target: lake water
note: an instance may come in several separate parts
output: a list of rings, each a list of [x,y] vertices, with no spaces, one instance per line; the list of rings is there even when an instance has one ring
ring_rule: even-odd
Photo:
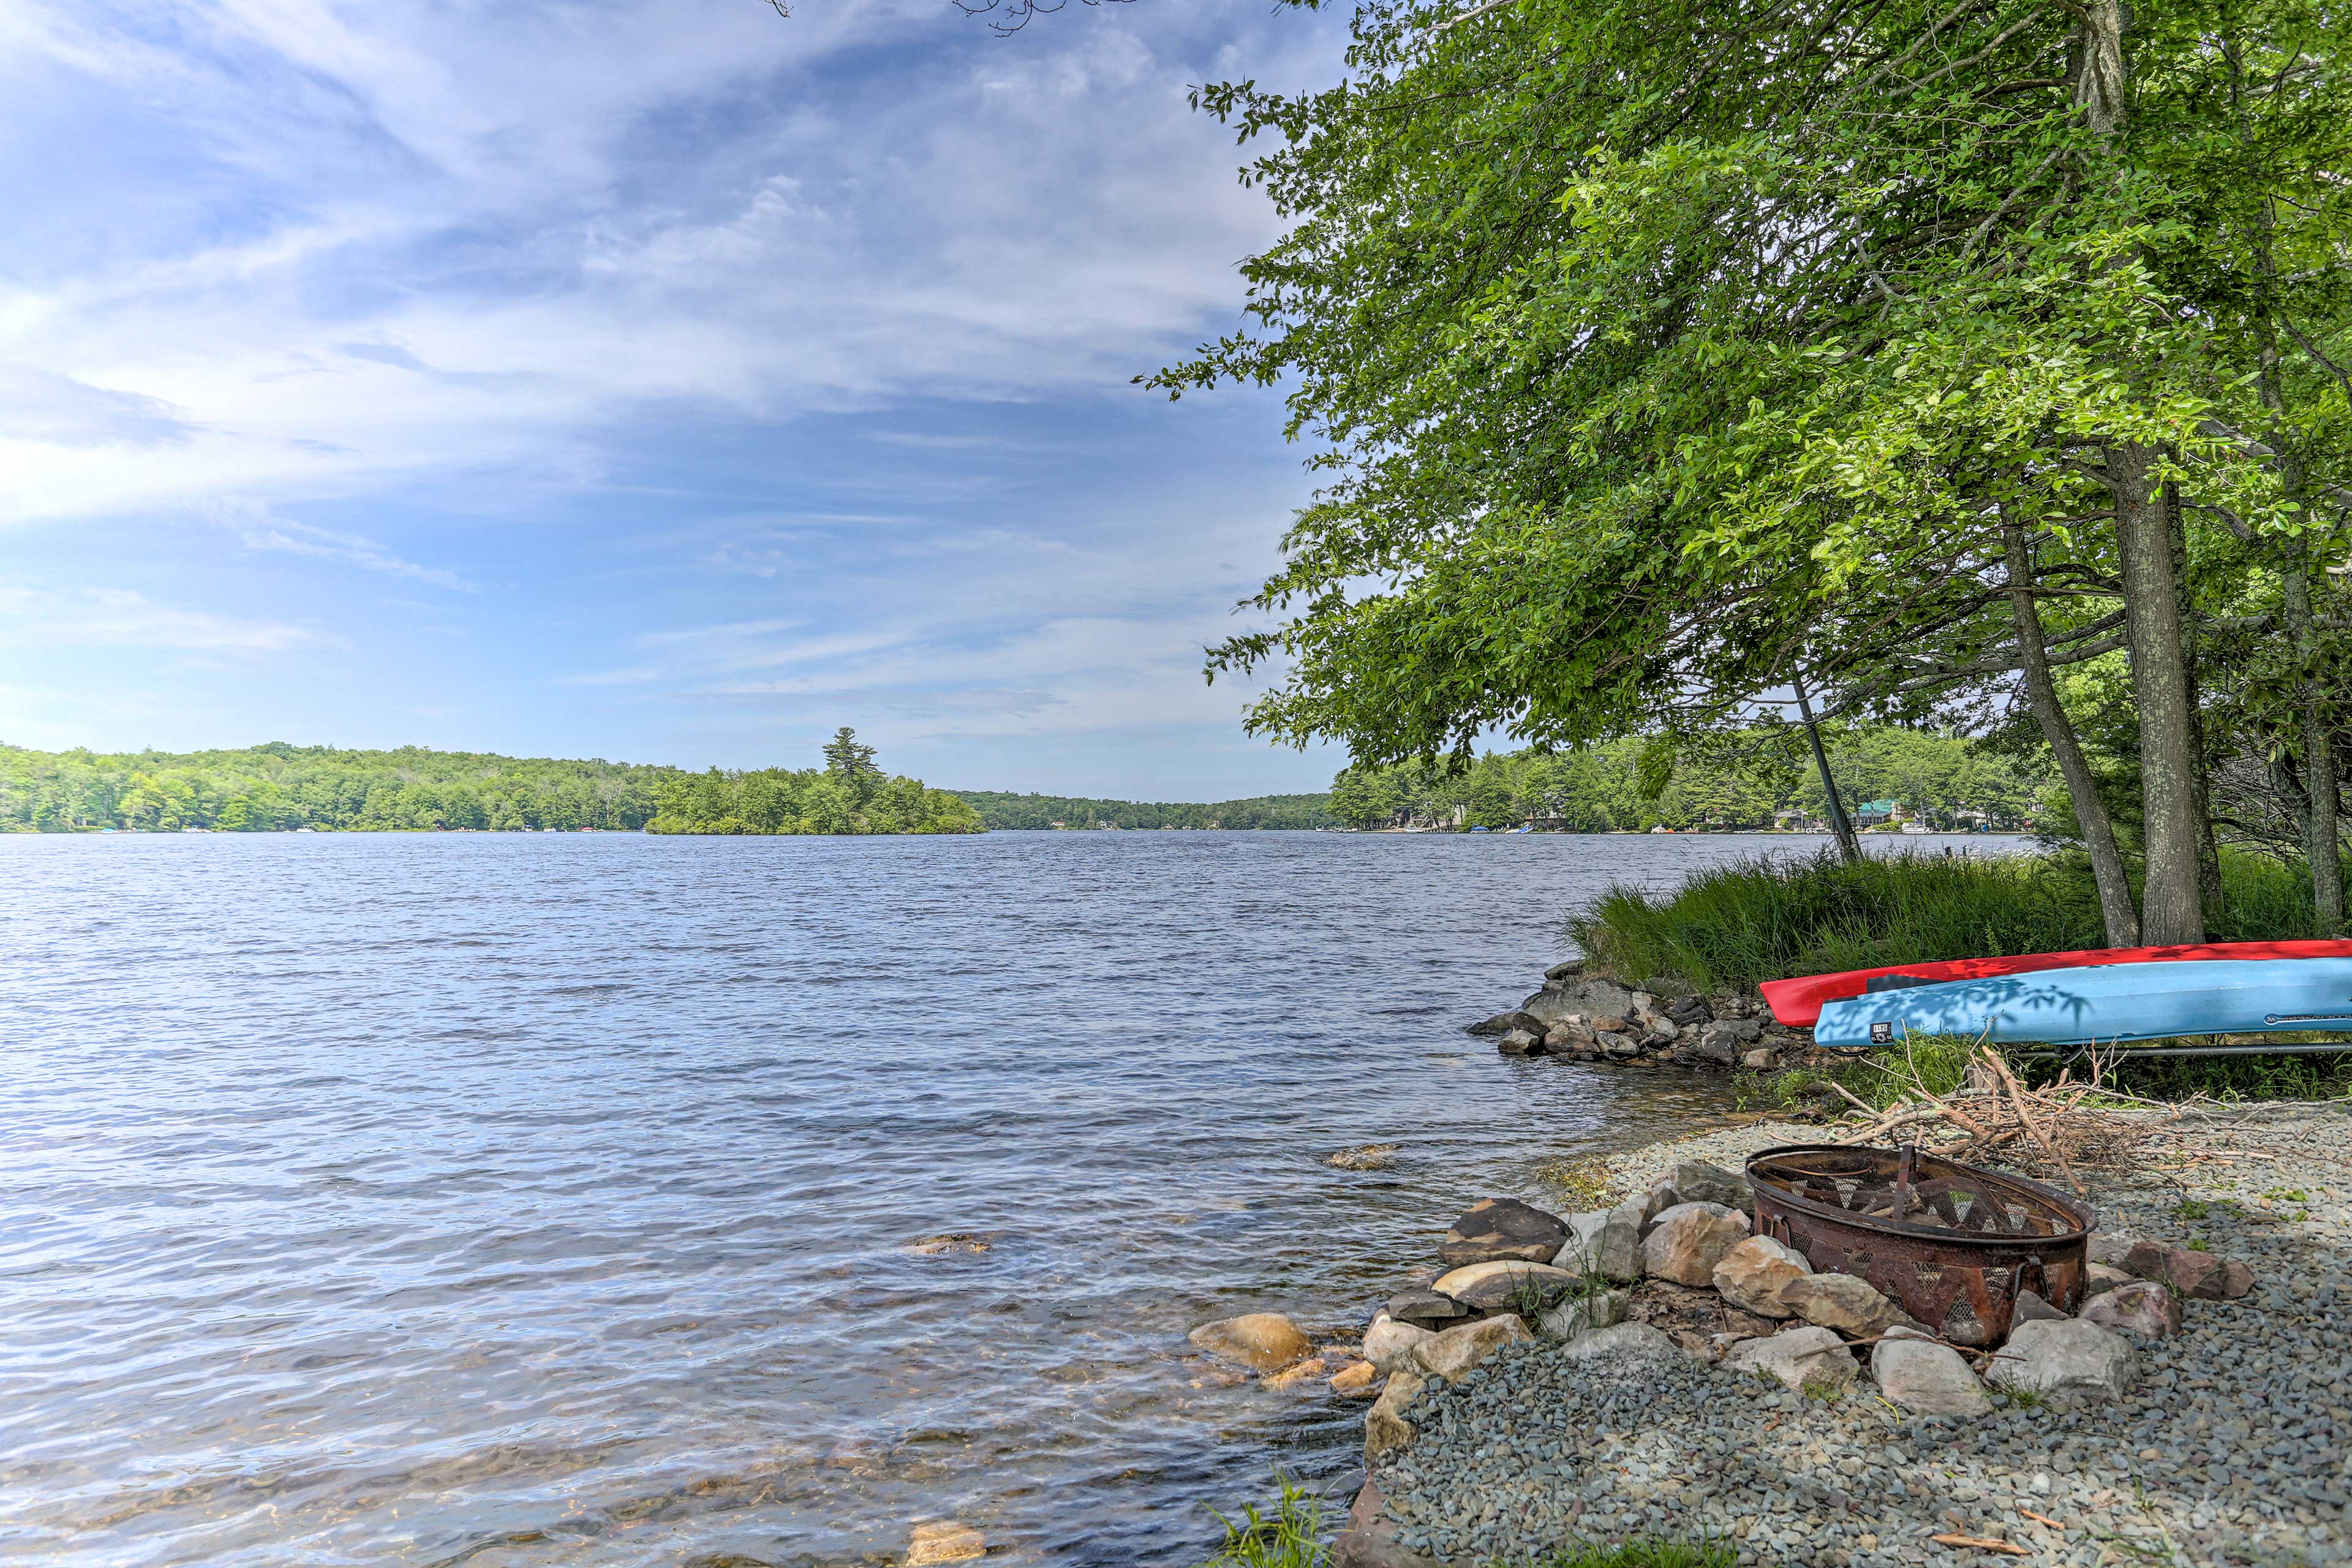
[[[1205,1510],[1260,1493],[1276,1465],[1339,1492],[1355,1466],[1362,1405],[1219,1383],[1183,1342],[1193,1323],[1249,1310],[1286,1310],[1336,1337],[1432,1252],[1452,1214],[1488,1191],[1539,1197],[1538,1159],[1643,1142],[1724,1103],[1722,1079],[1504,1059],[1460,1026],[1515,1003],[1562,952],[1561,912],[1614,879],[1665,883],[1685,868],[1775,843],[1747,838],[1096,833],[929,839],[664,839],[630,836],[0,837],[0,1558],[81,1568],[159,1564],[819,1565],[897,1562],[915,1521],[957,1518],[988,1535],[993,1563],[1192,1564],[1220,1534]],[[1393,1169],[1350,1174],[1323,1156],[1372,1141],[1402,1146]],[[916,1249],[943,1232],[984,1238],[986,1251]]]

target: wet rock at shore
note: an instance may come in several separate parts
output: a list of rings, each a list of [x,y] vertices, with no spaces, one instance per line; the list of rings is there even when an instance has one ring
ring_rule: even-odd
[[[1386,1169],[1394,1163],[1399,1146],[1394,1144],[1366,1144],[1339,1151],[1326,1157],[1324,1163],[1336,1169],[1357,1172],[1367,1172]]]
[[[1555,987],[1549,985],[1526,999],[1520,1009],[1541,1019],[1545,1028],[1571,1017],[1592,1020],[1608,1017],[1624,1020],[1645,1018],[1654,1011],[1651,997],[1602,980],[1582,979]]]
[[[1921,1329],[1904,1309],[1859,1277],[1838,1273],[1818,1272],[1783,1283],[1780,1300],[1805,1321],[1856,1338],[1873,1338],[1898,1327]]]
[[[1442,1330],[1472,1315],[1471,1310],[1449,1295],[1429,1289],[1414,1289],[1400,1292],[1388,1300],[1385,1310],[1390,1316],[1401,1322],[1428,1330]]]
[[[2134,1357],[2129,1342],[2118,1334],[2086,1320],[2035,1320],[2016,1325],[2007,1342],[1989,1362],[1985,1379],[1995,1387],[2075,1398],[2121,1399],[2127,1391],[2134,1376]]]
[[[904,1568],[923,1568],[979,1559],[986,1555],[986,1541],[979,1531],[955,1521],[936,1521],[915,1525],[911,1534]]]
[[[1560,982],[1581,973],[1589,961],[1582,958],[1571,958],[1554,963],[1546,970],[1544,975],[1547,982]]]
[[[1433,1330],[1397,1320],[1385,1310],[1376,1315],[1362,1340],[1362,1351],[1368,1362],[1384,1375],[1410,1363],[1414,1349],[1434,1336]]]
[[[1787,1245],[1767,1237],[1750,1236],[1733,1246],[1713,1269],[1712,1283],[1725,1300],[1744,1310],[1767,1318],[1786,1319],[1797,1314],[1780,1299],[1782,1289],[1791,1280],[1812,1274],[1811,1267],[1803,1255]]]
[[[1528,1031],[1539,1037],[1549,1026],[1546,1019],[1524,1011],[1515,1010],[1495,1016],[1476,1024],[1466,1026],[1465,1032],[1478,1036],[1500,1036],[1515,1030]]]
[[[1658,1215],[1642,1247],[1642,1261],[1645,1274],[1693,1287],[1711,1287],[1714,1268],[1728,1251],[1748,1235],[1748,1221],[1735,1210],[1717,1204],[1687,1202],[1675,1205]]]
[[[1370,1361],[1360,1361],[1349,1363],[1328,1378],[1328,1385],[1332,1392],[1349,1397],[1373,1397],[1381,1371]]]
[[[1530,1314],[1550,1307],[1580,1289],[1582,1277],[1550,1265],[1516,1260],[1495,1260],[1465,1266],[1440,1276],[1432,1289],[1478,1312]]]
[[[1974,1417],[1990,1414],[1993,1408],[1986,1391],[1959,1352],[1931,1338],[1920,1331],[1898,1326],[1888,1330],[1871,1352],[1871,1372],[1883,1394],[1891,1402],[1915,1414]]]
[[[1701,1026],[1714,1021],[1715,1015],[1706,999],[1696,996],[1684,996],[1672,999],[1665,1004],[1664,1010],[1666,1018],[1679,1028]]]
[[[1592,1053],[1598,1049],[1596,1037],[1591,1029],[1580,1020],[1571,1018],[1553,1025],[1544,1033],[1543,1041],[1547,1054],[1567,1056]]]
[[[1515,1027],[1496,1038],[1497,1050],[1507,1056],[1527,1057],[1544,1054],[1544,1039],[1540,1033]]]
[[[1255,1313],[1201,1325],[1189,1334],[1190,1342],[1209,1354],[1268,1373],[1301,1361],[1314,1352],[1313,1344],[1288,1317],[1276,1313]]]
[[[1419,1369],[1449,1384],[1456,1383],[1505,1345],[1530,1342],[1534,1337],[1523,1321],[1516,1315],[1503,1314],[1449,1329],[1417,1346],[1413,1353]]]
[[[2129,1332],[2144,1339],[2166,1338],[2179,1331],[2184,1319],[2179,1297],[2154,1282],[2136,1280],[2093,1296],[2082,1310],[2081,1319],[2106,1329]]]
[[[1839,1336],[1826,1329],[1807,1325],[1764,1337],[1743,1340],[1729,1348],[1722,1363],[1727,1368],[1768,1375],[1793,1390],[1842,1390],[1856,1382],[1860,1372],[1852,1352]]]
[[[1366,1457],[1369,1463],[1386,1452],[1410,1445],[1418,1434],[1407,1416],[1410,1405],[1426,1384],[1423,1375],[1414,1369],[1402,1369],[1390,1375],[1384,1387],[1366,1416]]]
[[[1451,1267],[1506,1259],[1549,1264],[1568,1239],[1567,1225],[1559,1217],[1514,1198],[1481,1198],[1455,1220],[1439,1246],[1439,1259]]]

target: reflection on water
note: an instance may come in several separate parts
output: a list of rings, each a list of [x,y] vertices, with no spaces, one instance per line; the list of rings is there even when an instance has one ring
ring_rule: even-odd
[[[1233,1383],[1186,1353],[1183,1331],[1207,1317],[1278,1308],[1336,1337],[1412,1266],[1467,1196],[1538,1187],[1538,1158],[1635,1140],[1719,1102],[1705,1079],[1498,1058],[1458,1027],[1515,1000],[1558,950],[1558,915],[1612,878],[1660,881],[1756,839],[1089,834],[916,840],[372,836],[0,838],[0,1055],[10,1089],[0,1152],[0,1557],[61,1564],[820,1564],[897,1560],[914,1521],[960,1518],[1003,1546],[993,1563],[1189,1563],[1217,1532],[1202,1508],[1252,1491],[1274,1463],[1337,1484],[1351,1466],[1362,1406]],[[1324,1154],[1369,1142],[1402,1146],[1391,1169],[1334,1171]]]

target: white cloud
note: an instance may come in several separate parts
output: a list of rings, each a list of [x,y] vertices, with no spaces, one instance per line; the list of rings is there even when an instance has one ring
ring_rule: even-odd
[[[316,626],[284,621],[241,619],[157,604],[134,590],[86,587],[64,591],[0,588],[0,640],[19,645],[69,645],[145,647],[224,654],[268,653],[335,641]]]

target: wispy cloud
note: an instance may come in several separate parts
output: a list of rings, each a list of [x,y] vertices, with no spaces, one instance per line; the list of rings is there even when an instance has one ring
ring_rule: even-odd
[[[343,563],[368,570],[459,591],[475,592],[477,585],[451,572],[404,559],[373,540],[275,516],[266,509],[248,503],[243,506],[222,506],[215,510],[248,550],[280,552]]]
[[[0,638],[16,644],[149,647],[215,653],[268,653],[334,641],[316,626],[282,621],[242,619],[157,604],[136,590],[85,587],[55,592],[18,588],[0,589]]]

